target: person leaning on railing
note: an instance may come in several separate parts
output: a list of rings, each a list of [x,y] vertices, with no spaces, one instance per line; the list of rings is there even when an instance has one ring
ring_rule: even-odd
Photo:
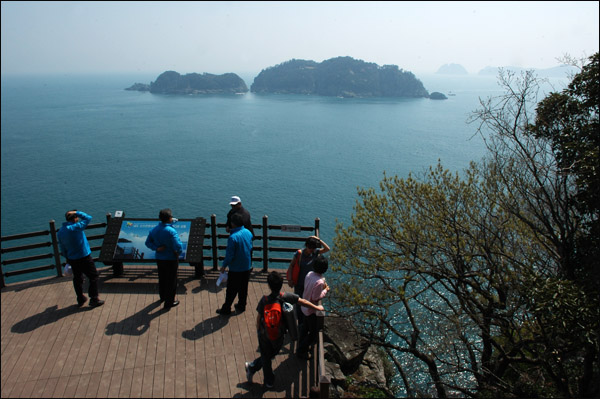
[[[83,293],[83,274],[85,274],[89,281],[89,287],[88,292],[90,299],[90,306],[95,307],[103,305],[104,301],[99,299],[98,288],[98,281],[99,275],[92,257],[88,240],[84,232],[92,217],[85,212],[74,210],[66,212],[65,216],[67,221],[63,223],[57,234],[61,253],[66,259],[71,266],[73,273],[73,283],[79,307],[83,306],[88,299]]]
[[[328,269],[328,259],[319,254],[314,262],[314,271],[309,272],[306,277],[303,298],[313,304],[317,305],[327,294],[330,288],[326,282],[323,275]],[[296,355],[300,358],[305,360],[310,358],[309,352],[309,346],[315,344],[318,338],[318,332],[319,330],[316,311],[314,308],[305,307],[300,308],[306,318],[300,329],[300,334],[298,347]]]
[[[314,262],[318,255],[322,255],[328,252],[331,248],[322,240],[316,236],[310,236],[305,241],[305,248],[297,251],[289,265],[288,271],[288,275],[294,274],[290,272],[294,267],[298,268],[297,280],[295,282],[288,278],[288,285],[292,288],[294,288],[294,293],[303,298],[305,283],[305,279],[308,273],[314,271]],[[304,322],[304,315],[298,306],[296,307],[299,329]]]

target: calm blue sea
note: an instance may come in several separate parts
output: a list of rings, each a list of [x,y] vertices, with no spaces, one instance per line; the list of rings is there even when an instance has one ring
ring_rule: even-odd
[[[453,77],[439,75],[419,76],[428,91],[452,92],[456,94],[443,101],[423,99],[350,99],[295,95],[169,96],[123,90],[136,82],[150,83],[156,76],[133,75],[103,76],[2,76],[1,87],[1,231],[2,236],[47,229],[49,220],[54,219],[60,227],[66,210],[77,208],[90,213],[96,222],[103,222],[107,213],[123,209],[128,217],[156,218],[161,208],[170,207],[178,218],[209,217],[216,213],[218,222],[224,222],[230,196],[239,195],[256,224],[267,214],[270,223],[312,225],[317,216],[321,221],[321,236],[331,244],[336,221],[348,223],[357,197],[357,187],[377,187],[385,172],[389,175],[407,176],[409,172],[420,173],[439,159],[450,170],[461,170],[484,153],[483,142],[475,134],[476,126],[465,123],[469,114],[479,107],[479,99],[502,94],[495,78],[475,76]]]

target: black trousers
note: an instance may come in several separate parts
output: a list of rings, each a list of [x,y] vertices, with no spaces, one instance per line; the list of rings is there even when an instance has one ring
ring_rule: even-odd
[[[157,260],[159,287],[159,296],[162,302],[163,300],[166,306],[172,305],[175,299],[177,284],[178,260]]]
[[[283,344],[284,338],[282,335],[277,341],[271,341],[263,334],[259,332],[258,337],[260,356],[255,359],[250,365],[250,372],[255,373],[261,369],[263,369],[264,380],[265,384],[274,385],[275,376],[272,367],[272,360],[279,352]]]
[[[252,269],[242,272],[234,272],[228,271],[228,276],[225,305],[221,308],[226,311],[230,310],[236,296],[238,297],[238,303],[240,308],[245,309],[247,303],[248,285],[250,276]]]
[[[316,314],[312,314],[304,317],[304,322],[301,328],[297,353],[307,353],[309,349],[309,346],[317,342],[318,338],[319,329],[318,322]]]
[[[98,281],[99,275],[92,257],[89,255],[83,258],[74,260],[70,259],[66,259],[71,266],[73,273],[73,283],[75,292],[79,301],[83,300],[84,296],[83,291],[83,275],[87,276],[89,283],[88,294],[91,299],[98,299],[99,294],[98,291]]]

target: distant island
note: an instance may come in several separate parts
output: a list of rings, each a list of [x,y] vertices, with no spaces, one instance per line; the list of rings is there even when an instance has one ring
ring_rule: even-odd
[[[448,98],[443,93],[437,92],[432,92],[429,97],[430,99],[437,100],[445,100]]]
[[[468,73],[467,71],[462,65],[458,64],[445,64],[440,67],[436,73],[437,74],[442,74],[461,75],[467,75]]]
[[[167,71],[158,76],[155,82],[149,84],[137,83],[124,90],[147,91],[154,94],[229,94],[244,93],[248,92],[247,84],[236,74],[232,73],[217,75],[206,73],[201,74],[193,73],[182,75],[174,71]]]
[[[303,94],[312,95],[346,97],[421,97],[428,98],[429,94],[421,82],[410,72],[404,71],[395,65],[388,65],[380,66],[350,57],[337,57],[318,63],[314,61],[293,59],[278,65],[262,70],[259,75],[255,78],[250,90],[255,93]]]

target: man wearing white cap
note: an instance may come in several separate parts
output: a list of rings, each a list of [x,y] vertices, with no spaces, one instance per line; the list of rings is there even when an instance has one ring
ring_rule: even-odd
[[[234,214],[239,214],[241,215],[244,227],[252,233],[253,239],[255,236],[252,226],[251,218],[250,214],[242,205],[241,200],[239,196],[232,196],[229,203],[231,205],[231,209],[227,215],[226,229],[228,233],[232,229],[231,220],[231,216]]]

